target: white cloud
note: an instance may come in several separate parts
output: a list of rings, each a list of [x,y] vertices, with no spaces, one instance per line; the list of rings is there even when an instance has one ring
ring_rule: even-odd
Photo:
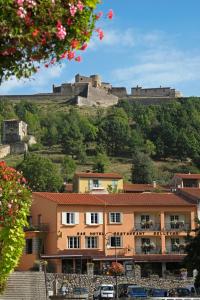
[[[105,29],[104,32],[104,38],[100,41],[98,38],[97,34],[95,34],[89,43],[89,49],[94,50],[96,50],[101,47],[102,48],[103,46],[106,50],[108,48],[106,47],[111,47],[114,51],[113,46],[126,47],[124,48],[128,47],[131,48],[135,46],[136,42],[136,36],[133,29],[130,28],[125,30],[111,29]]]
[[[32,78],[28,79],[24,79],[18,80],[15,76],[10,79],[2,83],[0,87],[0,94],[10,94],[15,90],[20,87],[22,89],[26,90],[26,94],[27,94],[38,93],[45,92],[41,89],[46,89],[47,85],[49,86],[51,81],[52,80],[61,76],[65,68],[65,67],[64,63],[63,65],[59,65],[50,67],[48,69],[43,67],[39,70],[37,74],[35,74]],[[29,89],[30,90],[32,91],[29,93]]]
[[[154,87],[162,85],[176,86],[178,84],[191,81],[200,80],[200,55],[193,53],[189,53],[171,48],[162,48],[164,49],[158,47],[147,51],[142,52],[137,58],[133,58],[131,63],[126,67],[118,68],[112,71],[112,77],[115,83],[122,83],[126,86],[131,87],[138,85],[141,85],[147,87]]]

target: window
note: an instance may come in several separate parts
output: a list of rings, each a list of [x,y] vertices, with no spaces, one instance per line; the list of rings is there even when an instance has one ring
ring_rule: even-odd
[[[73,248],[77,249],[75,248],[80,248],[80,237],[72,236],[73,237],[68,237],[68,248],[72,249]]]
[[[120,236],[114,236],[110,237],[110,247],[122,247],[122,237]]]
[[[31,239],[26,239],[26,254],[32,254],[33,252],[33,240]]]
[[[150,221],[149,223],[150,219],[150,216],[148,215],[141,215],[141,228],[144,229],[149,229],[150,227]]]
[[[62,215],[62,224],[67,225],[72,225],[79,224],[79,213],[71,212],[63,212]]]
[[[86,224],[89,225],[94,225],[103,224],[103,213],[93,212],[90,212],[86,213]]]
[[[179,228],[179,215],[171,215],[170,218],[170,223],[171,229],[175,229]]]
[[[112,187],[113,189],[117,188],[117,180],[112,180]]]
[[[174,251],[178,251],[179,249],[180,242],[179,238],[171,238],[171,250]]]
[[[100,186],[99,181],[98,179],[94,179],[93,182],[93,187],[99,187]]]
[[[85,247],[88,248],[97,248],[97,237],[85,237]]]
[[[121,215],[121,213],[117,212],[113,213],[115,212],[109,214],[110,219],[109,217],[109,220],[110,223],[121,223],[121,218],[122,220]]]

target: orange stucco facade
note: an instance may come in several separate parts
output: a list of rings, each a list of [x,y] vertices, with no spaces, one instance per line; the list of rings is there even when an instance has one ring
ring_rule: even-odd
[[[54,264],[56,273],[65,271],[65,264],[72,260],[72,268],[75,268],[76,260],[80,258],[88,262],[95,261],[99,261],[101,266],[102,261],[117,259],[123,262],[130,258],[134,261],[154,261],[158,262],[177,261],[181,261],[184,256],[185,239],[188,233],[195,234],[191,231],[195,228],[195,220],[197,213],[196,205],[190,203],[178,196],[163,194],[155,194],[149,193],[141,196],[141,202],[139,196],[131,195],[123,197],[129,197],[128,201],[122,201],[119,194],[109,196],[105,201],[104,196],[71,194],[64,194],[42,193],[33,193],[32,218],[33,225],[38,222],[48,224],[48,231],[43,232],[43,239],[44,245],[41,257],[49,261]],[[36,256],[33,254],[24,254],[19,265],[19,269],[24,270],[28,270],[34,263]],[[147,206],[145,201],[149,201],[149,196],[153,199]],[[27,235],[30,239],[30,231]],[[33,234],[39,236],[39,232]]]

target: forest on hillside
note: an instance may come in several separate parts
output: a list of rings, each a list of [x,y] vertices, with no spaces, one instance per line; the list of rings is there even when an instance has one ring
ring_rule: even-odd
[[[88,156],[97,157],[103,155],[103,159],[113,157],[130,158],[136,164],[139,158],[144,161],[176,159],[182,161],[191,161],[193,166],[193,170],[197,172],[200,165],[200,98],[189,98],[191,99],[156,105],[143,105],[138,103],[125,100],[120,101],[117,106],[106,109],[99,108],[95,114],[82,114],[80,109],[72,106],[68,112],[42,111],[36,103],[23,101],[16,103],[5,101],[0,101],[0,122],[6,119],[17,118],[22,120],[28,123],[28,129],[29,133],[35,136],[38,143],[32,146],[32,151],[41,149],[44,147],[51,147],[59,145],[63,154],[67,155],[79,162],[84,162]],[[179,171],[189,171],[187,169]]]

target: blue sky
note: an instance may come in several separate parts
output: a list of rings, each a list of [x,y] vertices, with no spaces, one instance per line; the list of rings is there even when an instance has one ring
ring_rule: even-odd
[[[200,20],[199,16],[200,10],[200,0],[103,0],[103,4],[99,5],[99,9],[106,13],[111,7],[114,11],[115,15],[112,21],[104,18],[97,26],[102,27],[105,33],[104,41],[100,41],[94,36],[87,51],[82,56],[84,60],[80,63],[67,61],[60,66],[55,66],[49,69],[43,69],[35,76],[30,80],[22,80],[18,81],[14,78],[4,83],[0,86],[0,94],[31,94],[43,92],[51,92],[52,84],[59,85],[64,82],[73,82],[74,75],[78,73],[83,75],[100,74],[103,81],[109,82],[114,86],[126,86],[129,93],[131,87],[138,85],[146,87],[170,86],[179,90],[186,96],[200,96]]]

